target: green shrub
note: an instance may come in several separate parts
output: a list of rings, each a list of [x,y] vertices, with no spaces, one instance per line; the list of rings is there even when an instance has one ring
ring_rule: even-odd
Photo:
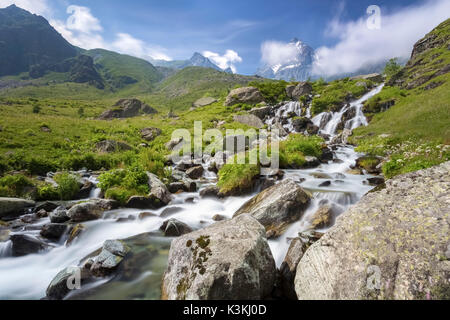
[[[98,181],[99,179],[98,187],[104,192],[111,188],[115,186],[119,186],[122,184],[124,177],[125,179],[126,174],[125,170],[121,169],[116,169],[104,173],[99,176]]]
[[[36,200],[41,201],[61,200],[60,199],[60,195],[58,191],[55,187],[50,184],[45,184],[38,186],[37,196]]]
[[[98,186],[101,190],[105,192],[110,189],[119,187],[123,189],[128,190],[134,194],[148,194],[149,190],[148,182],[148,178],[145,170],[141,166],[135,165],[129,168],[125,169],[117,169],[106,172],[99,176],[99,182]]]
[[[34,185],[30,179],[23,175],[19,174],[17,175],[9,175],[4,177],[0,179],[0,184],[1,190],[0,192],[2,196],[13,197],[23,197],[27,196],[31,189]]]
[[[301,134],[291,134],[287,140],[281,142],[279,146],[279,154],[280,164],[281,168],[297,168],[302,166],[305,162],[305,156],[309,156],[320,157],[322,153],[322,147],[324,140],[317,136],[305,136]]]
[[[121,187],[115,187],[108,189],[105,193],[105,198],[114,200],[118,201],[121,205],[125,205],[130,197],[138,194],[138,192]]]
[[[55,175],[54,179],[55,181],[58,185],[57,191],[61,200],[69,200],[74,199],[75,195],[79,192],[80,188],[80,186],[77,177],[71,174],[67,173],[63,173]]]
[[[220,192],[224,194],[237,195],[247,192],[252,189],[255,179],[259,176],[260,172],[259,165],[249,164],[225,164],[218,173],[219,179],[217,184],[220,189]]]

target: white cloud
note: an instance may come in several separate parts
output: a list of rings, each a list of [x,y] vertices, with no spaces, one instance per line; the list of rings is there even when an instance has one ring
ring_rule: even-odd
[[[382,62],[390,58],[397,57],[406,58],[410,56],[414,43],[439,24],[449,17],[450,7],[450,0],[430,0],[419,5],[407,7],[394,13],[387,15],[381,11],[381,29],[368,29],[366,21],[367,17],[363,17],[356,21],[340,22],[338,18],[331,20],[325,34],[338,39],[338,43],[331,47],[322,47],[316,50],[318,59],[314,66],[313,73],[330,76],[337,74],[357,71],[362,65]]]
[[[235,66],[236,63],[239,63],[243,61],[242,59],[238,54],[238,53],[233,50],[226,50],[225,54],[221,55],[218,53],[213,52],[209,51],[205,51],[202,53],[205,57],[209,59],[217,65],[222,69],[224,70],[228,68],[232,68],[230,69],[236,74],[237,70]]]
[[[272,66],[280,64],[285,64],[292,61],[296,58],[299,49],[292,43],[288,43],[276,41],[265,41],[261,46],[262,59],[261,57],[262,62]]]
[[[50,20],[50,24],[67,40],[74,45],[86,49],[91,49],[100,48],[117,51],[121,53],[127,54],[145,59],[154,58],[152,59],[172,60],[169,56],[164,53],[164,49],[158,46],[152,46],[139,39],[135,38],[127,33],[117,33],[111,43],[105,40],[102,35],[103,28],[98,18],[93,15],[88,7],[71,5],[67,9],[67,13],[70,15],[66,21],[56,20]]]
[[[8,7],[9,6],[13,4],[32,13],[40,15],[47,16],[51,14],[51,10],[47,2],[47,0],[1,0],[0,3],[0,8]]]

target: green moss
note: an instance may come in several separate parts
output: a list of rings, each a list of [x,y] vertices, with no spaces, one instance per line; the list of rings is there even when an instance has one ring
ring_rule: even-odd
[[[219,179],[217,184],[220,189],[220,193],[227,195],[240,195],[247,192],[251,191],[254,187],[255,181],[258,177],[260,173],[259,165],[249,164],[225,164],[220,170],[218,174]]]
[[[279,146],[279,153],[280,167],[285,169],[292,168],[299,168],[304,165],[305,161],[305,156],[310,156],[319,157],[322,153],[322,147],[324,140],[317,136],[305,136],[301,134],[291,134],[287,140],[281,142]]]
[[[67,173],[63,173],[55,175],[54,179],[55,181],[58,185],[57,191],[61,200],[69,200],[73,199],[80,189],[80,186],[77,177],[71,174]]]
[[[105,198],[114,200],[118,201],[121,205],[125,205],[128,202],[129,198],[135,195],[139,195],[139,192],[135,191],[136,190],[131,190],[121,187],[112,187],[105,192]]]
[[[253,81],[248,84],[248,86],[252,86],[258,88],[264,97],[264,101],[271,104],[275,104],[278,102],[289,100],[286,93],[286,86],[289,84],[285,81]]]

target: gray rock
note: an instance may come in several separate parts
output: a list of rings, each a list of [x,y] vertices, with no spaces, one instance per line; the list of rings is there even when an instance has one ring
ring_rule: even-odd
[[[210,97],[204,97],[197,100],[193,103],[193,107],[197,108],[198,107],[202,107],[210,105],[218,101],[217,99]]]
[[[263,120],[268,116],[270,115],[272,111],[272,107],[270,106],[263,106],[265,107],[254,108],[248,112],[248,113],[257,117],[262,120]]]
[[[67,225],[63,224],[52,223],[50,224],[44,225],[41,230],[40,235],[45,238],[52,240],[58,240],[64,235],[67,230]]]
[[[163,278],[162,291],[162,298],[168,300],[259,300],[269,296],[274,286],[276,271],[275,263],[266,239],[264,228],[253,218],[247,215],[242,215],[234,219],[226,221],[218,222],[202,230],[196,231],[173,240],[169,254],[168,266]]]
[[[82,186],[79,191],[76,195],[74,199],[88,199],[90,195],[92,189],[96,188],[95,187],[94,183],[91,183],[93,182],[87,180]]]
[[[165,236],[168,237],[176,237],[189,233],[193,231],[193,229],[186,224],[176,219],[170,219],[168,220],[167,220],[161,225],[160,230],[163,231]]]
[[[295,100],[299,100],[300,97],[304,95],[311,94],[313,89],[311,85],[307,82],[300,82],[298,85],[293,88],[289,87],[287,90],[288,97],[289,97]]]
[[[105,140],[98,142],[96,145],[96,149],[98,152],[105,153],[111,153],[115,152],[131,150],[132,148],[127,144],[122,142],[118,142],[113,140]]]
[[[0,220],[13,219],[26,213],[26,209],[36,206],[34,201],[16,198],[0,198]]]
[[[264,124],[260,118],[254,115],[250,114],[245,114],[247,115],[235,115],[233,118],[234,121],[239,123],[244,124],[248,126],[257,128],[259,129],[263,127],[265,125]]]
[[[295,300],[297,299],[294,282],[297,267],[300,260],[302,258],[308,247],[307,245],[301,238],[297,237],[292,240],[285,258],[280,268],[280,273],[281,279],[280,283],[282,291],[284,296],[291,300]]]
[[[314,229],[320,229],[330,227],[333,223],[333,210],[332,206],[328,205],[324,205],[319,208],[314,214],[311,219],[311,227]]]
[[[141,137],[141,138],[145,140],[150,142],[152,141],[160,135],[161,135],[162,131],[161,129],[153,127],[148,127],[150,128],[145,128],[141,130],[140,129]]]
[[[263,191],[243,205],[234,215],[234,217],[244,214],[248,214],[257,219],[266,229],[271,236],[276,237],[280,235],[284,232],[288,225],[300,219],[310,202],[311,194],[300,187],[291,179],[287,179]]]
[[[103,212],[115,209],[119,207],[119,203],[114,200],[103,200],[97,199],[99,200],[92,200],[82,203],[78,204],[74,206],[67,212],[67,216],[69,217],[72,222],[83,222],[87,221],[101,219]]]
[[[173,182],[175,183],[170,183],[168,187],[168,190],[172,193],[184,192],[188,191],[187,187],[186,187],[185,183],[181,182]]]
[[[227,217],[224,216],[219,214],[217,214],[213,216],[212,219],[214,221],[219,222],[217,221],[222,221],[227,220]]]
[[[35,207],[35,212],[39,212],[40,210],[44,210],[47,212],[51,212],[60,206],[56,203],[48,201],[41,203]]]
[[[220,191],[219,187],[215,186],[209,186],[204,189],[200,191],[200,195],[202,198],[211,197],[219,197],[219,193]]]
[[[397,300],[432,299],[448,299],[448,285],[449,269],[448,260],[443,258],[448,247],[448,236],[450,232],[449,207],[450,161],[435,167],[399,176],[386,182],[386,189],[365,195],[362,200],[340,216],[330,231],[308,249],[298,264],[295,281],[296,292],[299,299],[393,299]]]
[[[100,115],[99,120],[108,120],[116,118],[126,118],[135,117],[141,114],[154,114],[158,112],[156,110],[137,99],[121,99],[114,105],[112,109],[106,111]]]
[[[167,143],[165,144],[166,148],[170,151],[175,150],[179,150],[183,145],[184,144],[183,139],[182,137],[178,137],[180,138],[175,138],[171,140]]]
[[[168,207],[163,210],[159,216],[162,218],[165,218],[180,212],[183,211],[183,208],[179,207]]]
[[[244,88],[240,88],[232,90],[227,97],[225,103],[226,106],[231,106],[238,103],[243,103],[255,105],[261,102],[263,102],[264,98],[261,93],[257,88],[253,87],[242,87]]]
[[[58,207],[49,214],[49,216],[51,223],[62,223],[66,222],[71,219],[70,218],[67,214],[67,210],[63,207]]]
[[[129,252],[129,248],[122,241],[116,240],[106,240],[99,255],[95,258],[93,263],[90,269],[91,274],[97,277],[104,277],[109,275],[113,273],[122,261],[127,253]]]
[[[46,297],[51,300],[62,300],[66,296],[72,291],[68,286],[74,285],[75,277],[79,275],[81,276],[80,283],[82,286],[86,277],[87,279],[86,271],[81,268],[77,267],[67,267],[61,271],[53,278],[46,291]]]
[[[381,185],[385,183],[385,179],[382,177],[371,177],[373,178],[368,178],[367,180],[369,184],[369,185],[374,186],[376,186]]]
[[[173,198],[171,194],[167,188],[164,183],[161,182],[157,176],[151,173],[147,172],[148,179],[148,183],[150,190],[149,196],[154,198],[158,200],[158,201],[162,203],[162,206],[169,204],[172,200]]]
[[[18,234],[16,235],[10,235],[10,239],[12,243],[12,256],[17,257],[24,256],[30,254],[38,253],[47,249],[48,245],[32,236],[23,234]]]
[[[201,178],[204,172],[204,170],[203,166],[199,165],[201,166],[196,166],[191,168],[186,171],[186,175],[190,178],[193,179],[197,179]]]

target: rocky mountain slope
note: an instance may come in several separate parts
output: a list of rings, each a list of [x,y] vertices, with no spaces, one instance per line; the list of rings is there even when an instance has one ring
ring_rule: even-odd
[[[160,60],[152,60],[152,64],[158,67],[163,67],[178,70],[193,66],[209,68],[220,71],[223,71],[228,73],[232,73],[231,69],[224,70],[219,67],[210,60],[201,54],[196,51],[191,58],[187,60],[176,60],[172,61]]]
[[[79,51],[69,43],[58,33],[54,29],[43,17],[31,14],[28,12],[13,5],[4,9],[0,9],[0,76],[17,74],[30,71],[33,67],[46,64],[55,64],[76,56]]]

